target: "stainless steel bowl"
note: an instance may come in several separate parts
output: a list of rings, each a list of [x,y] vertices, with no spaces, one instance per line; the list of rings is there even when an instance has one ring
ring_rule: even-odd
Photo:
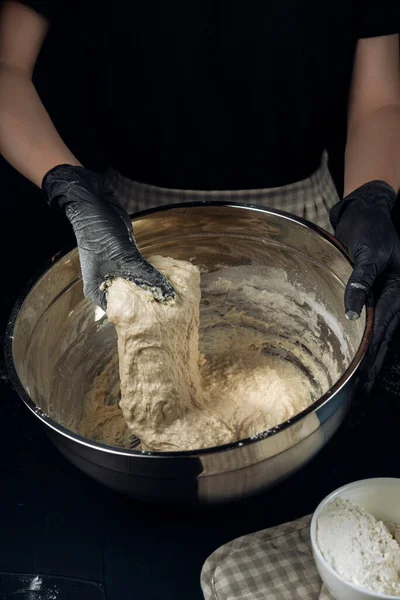
[[[60,258],[33,283],[17,304],[11,317],[7,334],[6,351],[8,368],[16,389],[27,406],[44,425],[47,433],[60,451],[81,470],[107,486],[141,500],[157,502],[205,503],[238,499],[267,488],[298,470],[319,451],[337,429],[344,417],[355,385],[355,373],[366,351],[372,328],[372,309],[368,309],[358,322],[347,322],[343,314],[343,291],[352,268],[349,259],[333,237],[311,224],[284,213],[248,205],[209,202],[169,206],[139,214],[132,221],[140,250],[146,255],[159,253],[181,259],[189,259],[207,270],[214,270],[222,265],[268,264],[284,268],[289,278],[301,282],[305,290],[313,290],[339,324],[352,350],[348,364],[343,363],[343,374],[326,393],[300,414],[272,430],[234,444],[193,452],[155,453],[113,447],[86,439],[73,431],[81,414],[84,397],[94,378],[116,351],[116,335],[101,311],[83,298],[78,255],[76,249]],[[329,339],[329,328],[322,333]]]

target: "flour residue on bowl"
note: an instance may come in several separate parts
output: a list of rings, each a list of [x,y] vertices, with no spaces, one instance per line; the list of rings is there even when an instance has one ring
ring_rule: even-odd
[[[330,388],[350,362],[350,350],[340,324],[313,293],[305,292],[299,283],[290,281],[282,269],[247,265],[224,268],[201,275],[200,321],[198,333],[199,371],[202,398],[197,404],[219,423],[217,444],[226,443],[252,436],[271,429],[301,412]],[[107,366],[96,378],[85,400],[84,414],[77,428],[82,435],[115,446],[132,447],[135,431],[128,428],[118,402],[118,359],[115,353]],[[189,448],[179,440],[179,427],[174,429],[174,435],[160,425],[158,438],[153,436],[145,447],[154,450],[196,449],[213,445],[207,435],[199,428],[195,447]]]

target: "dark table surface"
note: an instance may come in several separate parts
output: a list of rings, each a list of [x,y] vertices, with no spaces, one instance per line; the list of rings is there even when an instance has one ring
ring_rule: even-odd
[[[0,599],[57,600],[127,600],[131,599],[196,600],[202,598],[199,577],[203,562],[214,549],[235,537],[297,518],[312,511],[320,500],[333,489],[355,479],[378,476],[400,476],[400,447],[398,431],[400,419],[400,336],[396,336],[383,373],[370,398],[358,394],[343,425],[325,449],[303,470],[276,488],[244,502],[207,509],[155,507],[134,502],[104,488],[81,473],[58,453],[47,438],[41,426],[8,385],[4,372],[1,392],[0,444],[1,448],[0,543]]]

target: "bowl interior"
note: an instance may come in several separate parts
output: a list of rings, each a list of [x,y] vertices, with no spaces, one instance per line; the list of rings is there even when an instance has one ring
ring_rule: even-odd
[[[293,306],[300,308],[297,319],[273,306],[268,308],[267,317],[273,325],[271,330],[276,340],[292,326],[298,328],[297,342],[293,337],[293,348],[288,353],[287,360],[295,360],[298,345],[308,351],[306,338],[302,335],[313,319],[318,345],[309,362],[325,364],[328,354],[337,364],[337,372],[325,369],[329,389],[351,364],[365,337],[366,318],[364,313],[358,322],[347,321],[344,316],[343,299],[345,284],[351,272],[351,265],[345,256],[331,241],[330,237],[303,223],[278,213],[236,206],[183,206],[156,211],[134,219],[133,224],[138,245],[145,256],[156,254],[192,261],[204,272],[213,272],[224,267],[247,266],[263,274],[266,289],[278,289],[277,273],[284,273],[288,283],[294,291]],[[16,317],[13,333],[13,360],[20,383],[38,408],[57,422],[75,432],[83,414],[85,397],[99,374],[108,366],[110,373],[107,395],[109,405],[117,403],[119,390],[118,365],[116,358],[116,334],[103,312],[83,298],[78,253],[74,250],[62,258],[43,274],[26,296]],[[314,299],[308,303],[298,299],[306,293]]]

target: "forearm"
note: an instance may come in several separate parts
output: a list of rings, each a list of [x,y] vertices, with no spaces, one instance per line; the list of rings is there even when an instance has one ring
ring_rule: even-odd
[[[349,125],[345,156],[345,176],[344,195],[347,195],[365,183],[374,180],[383,180],[391,185],[397,193],[400,187],[400,104],[383,106],[367,113]]]
[[[75,165],[81,164],[63,142],[45,109],[29,77],[18,69],[0,65],[0,152],[8,162],[14,166],[18,171],[34,183],[40,187],[44,174],[56,165],[65,163]]]

